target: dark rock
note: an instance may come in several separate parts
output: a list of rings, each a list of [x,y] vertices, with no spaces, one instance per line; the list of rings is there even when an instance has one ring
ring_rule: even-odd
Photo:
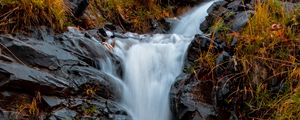
[[[248,22],[250,18],[253,14],[253,11],[243,11],[245,12],[241,12],[236,15],[235,16],[234,20],[232,22],[232,30],[234,31],[238,31],[242,29]]]
[[[210,43],[210,39],[202,35],[197,34],[193,40],[190,44],[187,51],[187,60],[191,62],[196,61],[194,60],[198,59],[196,55],[195,57],[195,55],[202,51],[208,50]]]
[[[80,62],[78,58],[65,51],[57,47],[52,45],[45,42],[34,40],[31,39],[25,42],[16,39],[12,39],[11,41],[5,44],[5,45],[14,55],[18,57],[18,59],[27,64],[33,65],[34,66],[38,66],[46,68],[53,70],[54,69],[58,69],[60,65],[61,66],[67,64],[71,65],[74,64],[79,64]],[[0,43],[2,39],[0,37]]]
[[[238,40],[238,38],[236,37],[234,37],[231,42],[230,47],[235,48],[237,44]]]
[[[162,20],[168,25],[166,26],[174,26],[180,22],[178,18],[174,17],[176,18],[166,18]]]
[[[229,60],[230,56],[229,53],[228,53],[224,51],[217,57],[216,62],[216,64],[219,65]]]
[[[206,32],[210,29],[209,28],[213,23],[217,17],[221,17],[221,16],[229,11],[226,7],[222,7],[228,3],[227,1],[219,1],[214,3],[209,7],[209,9],[207,11],[208,15],[204,21],[199,25],[201,26],[199,26],[201,31],[205,33]]]
[[[215,2],[211,5],[207,11],[208,14],[212,14],[212,12],[215,12],[213,11],[218,10],[218,8],[227,4],[229,2],[225,1],[219,1]]]
[[[104,26],[104,28],[110,31],[117,33],[124,33],[123,29],[119,26],[117,26],[111,23],[106,23]]]
[[[87,0],[81,0],[81,1],[78,5],[75,12],[74,11],[74,16],[78,18],[82,16],[84,13],[89,4],[89,1]]]
[[[69,93],[73,86],[69,86],[69,85],[68,81],[62,78],[58,78],[53,76],[53,75],[43,72],[27,67],[23,65],[7,63],[0,63],[0,71],[1,77],[0,88],[13,88],[21,90],[30,91],[39,91],[46,94],[59,95],[59,96],[64,95]]]
[[[175,116],[175,119],[182,120],[196,120],[200,119],[207,120],[212,116],[217,116],[217,113],[215,109],[215,101],[216,103],[215,97],[214,86],[212,81],[208,80],[200,81],[202,80],[197,80],[193,78],[188,78],[190,79],[179,80],[172,86],[170,96],[171,105],[171,109]]]
[[[85,31],[80,31],[74,28],[69,27],[67,32],[57,35],[53,35],[49,29],[40,29],[31,35],[18,35],[14,36],[10,35],[0,35],[0,43],[4,45],[8,49],[2,49],[0,57],[0,109],[0,118],[9,119],[19,110],[15,106],[22,104],[30,104],[33,100],[38,98],[37,93],[42,96],[41,101],[37,102],[37,107],[41,113],[33,117],[40,119],[46,119],[45,116],[50,120],[71,119],[80,118],[84,115],[81,106],[89,108],[94,106],[97,108],[96,113],[83,119],[97,118],[105,120],[109,120],[113,119],[120,120],[131,119],[128,115],[123,107],[111,101],[119,98],[121,90],[120,84],[114,80],[115,78],[105,73],[106,65],[114,65],[110,67],[117,71],[112,75],[122,77],[122,66],[119,58],[102,45],[97,37],[97,30]],[[95,94],[91,95],[87,94],[87,89],[94,89]],[[24,111],[24,118],[32,117]]]
[[[242,0],[234,0],[234,1],[228,4],[227,7],[229,9],[234,11],[238,11],[239,10],[239,6],[242,4]]]
[[[3,120],[17,120],[21,118],[18,118],[19,114],[18,112],[11,111],[7,111],[0,108],[0,119]]]
[[[77,114],[75,111],[69,109],[63,108],[58,110],[57,110],[53,112],[53,116],[55,117],[49,117],[53,119],[56,118],[58,120],[70,120],[75,119],[75,118]]]
[[[36,40],[40,40],[44,41],[49,42],[49,43],[54,41],[54,31],[51,29],[45,26],[40,26],[42,27],[37,28],[37,30],[33,30],[33,34],[29,36],[35,38]]]
[[[86,119],[101,118],[101,120],[131,120],[131,119],[126,112],[125,109],[118,104],[112,101],[105,99],[101,98],[97,98],[92,100],[86,100],[83,98],[73,98],[75,99],[71,99],[70,106],[72,106],[71,108],[75,110],[79,113],[87,113],[88,111],[88,115],[82,116],[84,115],[77,115],[77,117],[75,118],[82,119]]]
[[[62,99],[61,99],[55,96],[42,96],[42,98],[44,101],[48,106],[48,107],[52,108],[57,106],[61,104],[66,100]]]
[[[170,5],[185,6],[189,6],[187,5],[193,6],[198,4],[204,2],[204,0],[183,0],[185,1],[181,0],[162,0],[161,3],[163,5]]]
[[[89,67],[85,67],[76,66],[69,68],[68,71],[71,75],[69,77],[70,81],[73,81],[74,85],[74,86],[78,86],[79,89],[83,90],[82,88],[88,85],[97,88],[97,90],[96,94],[104,98],[116,99],[120,94],[121,92],[121,87],[117,82],[113,82],[117,80],[115,80],[111,77],[100,71],[94,68]],[[78,92],[82,92],[84,91],[80,91]]]
[[[214,24],[213,22],[220,19],[221,17],[224,22],[224,26],[225,25],[229,28],[231,28],[231,31],[239,31],[242,27],[246,25],[250,18],[253,14],[253,4],[251,0],[249,1],[235,0],[233,1],[223,1],[215,2],[208,10],[208,15],[203,23],[200,24],[200,30],[204,32],[205,33],[212,32],[216,32],[214,31],[209,31],[210,27]]]

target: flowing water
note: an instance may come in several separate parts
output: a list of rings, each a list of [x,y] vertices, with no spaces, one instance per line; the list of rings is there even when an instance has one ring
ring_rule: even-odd
[[[121,103],[126,108],[128,112],[134,120],[170,120],[169,99],[169,91],[173,82],[174,82],[176,78],[182,71],[183,60],[185,52],[194,35],[201,32],[199,28],[200,23],[204,20],[207,15],[207,10],[213,1],[201,5],[186,15],[182,17],[178,25],[174,27],[173,34],[171,34],[137,35],[139,34],[129,33],[125,34],[126,38],[116,38],[116,46],[113,52],[122,59],[124,66],[124,73],[123,80],[118,80],[121,85],[122,97]],[[109,60],[105,60],[102,69],[110,75],[115,76],[114,70],[113,70]]]

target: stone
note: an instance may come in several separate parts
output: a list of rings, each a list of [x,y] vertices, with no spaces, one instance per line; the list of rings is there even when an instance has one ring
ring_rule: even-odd
[[[188,78],[190,79],[177,80],[172,86],[170,96],[171,105],[171,109],[175,116],[175,119],[182,120],[196,120],[201,119],[205,120],[207,119],[211,116],[217,116],[217,113],[215,109],[216,102],[214,88],[212,81],[208,80],[197,80],[193,78]]]
[[[122,74],[122,64],[120,58],[113,54],[101,44],[97,36],[97,30],[85,31],[81,31],[72,27],[68,27],[68,31],[61,34],[54,35],[47,28],[39,29],[31,35],[24,35],[20,34],[14,35],[0,35],[0,41],[6,48],[1,51],[0,60],[0,119],[14,119],[15,113],[19,112],[15,106],[26,103],[30,104],[33,99],[37,99],[37,92],[42,97],[37,106],[41,112],[35,116],[40,119],[61,120],[81,119],[82,113],[82,106],[92,107],[97,106],[97,112],[89,117],[82,117],[82,119],[97,118],[104,120],[129,120],[131,119],[122,106],[112,101],[119,98],[121,91],[120,83],[116,82],[113,77],[107,74],[102,70],[109,65],[113,64],[114,69],[118,72],[112,74],[121,78]],[[94,87],[96,94],[91,96],[86,94],[87,87]],[[25,115],[15,119],[24,119],[28,118],[28,114],[23,114]],[[100,61],[104,61],[104,64],[100,64]],[[119,33],[121,37],[123,34]]]
[[[187,56],[187,60],[189,61],[193,61],[197,59],[196,57],[195,59],[195,54],[196,54],[202,51],[208,50],[209,45],[210,43],[210,39],[202,35],[197,34],[192,41],[189,46],[187,52],[188,53]]]
[[[242,4],[242,0],[234,0],[234,1],[228,4],[227,7],[229,9],[233,11],[238,11],[239,10],[239,6]]]
[[[3,120],[17,120],[21,118],[18,118],[18,112],[11,111],[7,111],[0,108],[0,119]]]
[[[231,26],[233,31],[238,31],[242,29],[248,22],[250,18],[253,14],[253,11],[243,11],[245,12],[241,12],[236,15],[235,16],[235,17],[232,22],[232,26]]]
[[[75,118],[77,114],[75,111],[65,108],[64,108],[57,110],[53,112],[53,115],[56,119],[61,120],[71,120],[75,119]]]
[[[8,88],[12,89],[12,88],[20,90],[31,91],[39,91],[45,94],[49,94],[61,96],[69,93],[72,86],[69,86],[69,82],[66,80],[62,78],[54,77],[53,75],[33,69],[23,65],[11,63],[6,63],[2,62],[1,64],[0,62],[0,71],[1,77],[0,84],[0,88]]]
[[[17,56],[19,60],[27,64],[30,64],[35,66],[39,66],[50,69],[58,69],[60,65],[61,66],[66,64],[70,64],[70,65],[79,63],[80,61],[76,57],[65,51],[57,47],[45,42],[35,40],[28,38],[29,40],[25,42],[23,42],[17,39],[13,39],[9,42],[5,44],[4,45],[15,55],[13,56]],[[3,39],[0,38],[0,42],[2,41],[3,44]]]
[[[217,58],[216,60],[216,64],[219,65],[229,60],[230,56],[231,57],[228,52],[223,51]]]
[[[42,98],[47,105],[51,108],[55,107],[61,104],[66,100],[62,99],[61,99],[55,96],[42,96]]]

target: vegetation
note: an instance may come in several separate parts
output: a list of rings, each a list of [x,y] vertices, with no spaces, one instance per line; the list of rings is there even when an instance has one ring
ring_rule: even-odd
[[[14,31],[23,29],[27,27],[43,25],[45,25],[53,28],[59,30],[63,29],[63,26],[66,19],[66,14],[68,11],[68,9],[63,0],[0,0],[0,32],[14,32]]]
[[[83,110],[83,115],[89,116],[97,112],[97,110],[96,106],[93,106],[86,108],[83,106],[81,106],[82,112]]]
[[[18,103],[16,107],[19,113],[24,116],[27,115],[31,116],[33,120],[34,119],[37,119],[39,115],[40,111],[41,113],[39,106],[38,106],[40,102],[41,104],[41,96],[39,92],[38,91],[36,95],[34,98],[33,97],[31,102],[25,101],[21,101],[19,105]]]
[[[97,18],[95,22],[95,26],[100,26],[105,22],[112,22],[119,25],[125,29],[127,29],[142,33],[143,32],[149,31],[150,27],[151,20],[158,20],[162,18],[168,17],[173,15],[172,14],[171,9],[161,7],[157,1],[153,0],[105,0],[101,1],[97,0],[91,0],[91,5],[89,8],[93,16],[97,16]]]
[[[242,119],[252,118],[250,119],[298,119],[300,116],[300,86],[299,82],[300,78],[300,33],[299,29],[300,15],[300,7],[299,5],[295,11],[287,11],[283,6],[281,2],[277,0],[267,0],[263,1],[258,1],[255,5],[255,13],[246,27],[240,32],[231,32],[226,25],[224,25],[222,18],[216,20],[214,25],[210,29],[213,39],[215,34],[218,33],[219,37],[230,44],[233,38],[238,38],[238,43],[235,49],[235,56],[231,59],[238,61],[240,72],[233,75],[229,75],[230,80],[235,80],[237,85],[234,92],[229,95],[225,101],[228,104],[235,104],[239,106],[234,109]],[[207,52],[201,53],[198,60],[202,67],[208,68],[213,78],[214,76],[211,71],[215,71],[220,65],[216,65],[212,59],[216,59],[212,49]],[[211,43],[211,48],[214,46]],[[209,63],[207,64],[202,64],[200,63]]]
[[[94,97],[96,95],[97,87],[91,85],[87,85],[84,87],[85,95],[92,97]]]
[[[89,0],[89,6],[87,11],[88,15],[80,18],[73,18],[70,8],[69,0],[0,0],[0,32],[14,32],[20,30],[26,30],[31,27],[43,25],[49,26],[57,31],[63,30],[65,26],[72,25],[79,25],[84,28],[89,28],[100,27],[107,22],[111,22],[120,26],[127,30],[140,32],[140,33],[148,31],[150,28],[151,20],[158,20],[162,18],[172,16],[172,12],[170,8],[166,7],[161,7],[158,1],[154,0]]]

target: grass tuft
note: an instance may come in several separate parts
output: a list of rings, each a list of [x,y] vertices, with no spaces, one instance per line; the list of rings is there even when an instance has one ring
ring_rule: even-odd
[[[66,19],[66,13],[68,9],[63,0],[0,0],[0,32],[14,32],[21,29],[28,28],[35,26],[45,25],[53,28],[57,30],[62,30],[63,28],[64,22]]]
[[[299,81],[300,77],[300,59],[299,55],[300,47],[300,32],[299,28],[300,18],[300,5],[293,11],[286,11],[282,2],[278,0],[258,0],[255,4],[255,11],[249,22],[241,32],[232,32],[224,25],[223,18],[218,18],[210,29],[212,39],[216,37],[221,40],[225,40],[228,46],[233,38],[238,38],[238,42],[235,48],[235,58],[238,64],[237,67],[239,68],[238,73],[234,73],[233,78],[228,80],[236,84],[237,88],[232,88],[232,93],[225,99],[225,103],[235,106],[233,108],[239,117],[239,119],[296,119],[300,118],[300,85]],[[208,64],[200,66],[213,71],[218,66],[208,61],[215,61],[216,57],[212,56],[207,56],[210,54],[204,53],[207,55],[201,55],[198,60]],[[225,18],[231,15],[230,13],[224,16]],[[209,79],[218,79],[213,76]],[[192,68],[198,68],[200,67],[194,66]],[[231,76],[230,71],[228,76]]]

